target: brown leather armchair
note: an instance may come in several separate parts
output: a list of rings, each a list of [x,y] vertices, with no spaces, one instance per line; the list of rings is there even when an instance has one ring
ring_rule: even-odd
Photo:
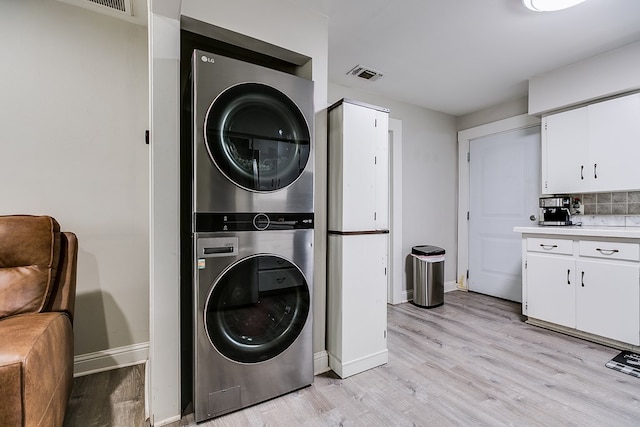
[[[0,426],[62,426],[73,383],[73,332],[72,328],[75,296],[77,261],[77,238],[73,233],[61,232],[59,224],[52,217],[19,215],[15,216],[0,216]]]

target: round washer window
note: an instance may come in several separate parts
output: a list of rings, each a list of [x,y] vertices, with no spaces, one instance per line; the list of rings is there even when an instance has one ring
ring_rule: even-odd
[[[221,354],[234,361],[246,363],[255,363],[271,359],[286,350],[296,339],[304,327],[310,308],[310,297],[307,283],[303,275],[295,265],[280,257],[269,255],[258,255],[241,260],[228,269],[215,283],[205,306],[205,324],[207,334],[212,344]]]
[[[252,191],[263,192],[275,191],[286,187],[295,182],[303,172],[309,159],[310,151],[310,134],[307,122],[297,105],[283,93],[267,85],[256,83],[246,83],[231,87],[218,96],[211,105],[205,120],[205,142],[212,160],[224,175],[238,186]]]

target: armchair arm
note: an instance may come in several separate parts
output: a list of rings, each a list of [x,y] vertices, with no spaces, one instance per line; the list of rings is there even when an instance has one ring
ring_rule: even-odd
[[[67,313],[73,323],[76,289],[78,242],[75,234],[70,232],[61,232],[61,250],[57,276],[54,285],[51,296],[47,305],[44,311],[58,311]]]

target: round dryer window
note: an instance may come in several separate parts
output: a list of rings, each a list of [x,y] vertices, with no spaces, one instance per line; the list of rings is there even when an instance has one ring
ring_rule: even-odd
[[[216,98],[209,108],[204,124],[205,142],[211,158],[221,172],[230,180],[242,188],[259,192],[270,192],[284,188],[295,182],[304,171],[310,155],[310,133],[307,122],[297,105],[283,93],[267,85],[256,83],[244,83],[227,89]]]
[[[212,345],[224,356],[234,361],[246,363],[256,363],[271,359],[286,350],[296,339],[305,326],[310,308],[310,298],[308,285],[301,271],[292,263],[280,257],[268,255],[256,255],[239,261],[226,270],[216,281],[206,303],[205,310],[205,323],[206,331]]]

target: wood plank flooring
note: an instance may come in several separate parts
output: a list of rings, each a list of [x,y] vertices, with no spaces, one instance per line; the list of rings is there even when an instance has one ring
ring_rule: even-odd
[[[207,427],[220,426],[446,426],[450,425],[585,426],[640,426],[640,379],[606,368],[605,363],[617,354],[618,350],[526,324],[520,314],[520,304],[473,293],[455,291],[445,294],[444,306],[428,310],[416,307],[409,303],[388,307],[388,335],[389,363],[343,380],[331,372],[316,376],[313,385],[267,402],[200,424]],[[125,422],[119,413],[143,402],[139,395],[131,404],[109,409],[112,424],[102,424],[89,418],[93,411],[83,407],[95,408],[97,418],[105,421],[108,417],[99,415],[100,409],[83,399],[73,398],[65,426],[140,426],[139,417]],[[191,414],[171,426],[195,425]],[[81,394],[86,397],[90,385],[83,386]],[[74,417],[74,412],[83,412],[85,419]],[[143,380],[143,376],[135,374],[136,380]]]
[[[136,365],[136,366],[118,369],[75,378],[72,393],[65,416],[64,427],[139,427],[145,425],[144,402],[144,365]]]

